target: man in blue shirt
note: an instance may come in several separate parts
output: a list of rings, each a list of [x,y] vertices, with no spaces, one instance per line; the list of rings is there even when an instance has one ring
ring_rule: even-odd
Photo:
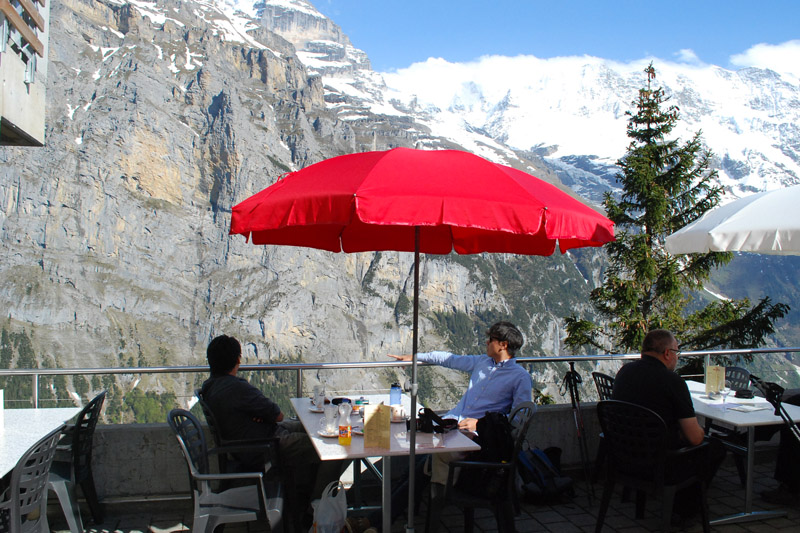
[[[515,355],[525,341],[518,328],[509,322],[500,321],[491,326],[487,332],[487,351],[485,355],[456,355],[446,352],[417,353],[418,361],[426,362],[470,373],[469,387],[456,406],[447,413],[443,418],[454,418],[459,421],[458,428],[475,433],[477,421],[490,411],[509,413],[514,406],[532,399],[532,380],[529,372],[516,363]],[[449,461],[454,459],[453,454],[433,454],[432,483],[446,484]],[[393,355],[388,356],[403,361],[411,361],[412,355]]]

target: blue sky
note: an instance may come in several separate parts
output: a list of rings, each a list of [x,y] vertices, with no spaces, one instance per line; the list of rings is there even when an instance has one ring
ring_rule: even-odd
[[[774,46],[760,49],[762,54],[781,50],[778,46],[793,40],[795,48],[800,47],[800,0],[692,0],[665,0],[654,2],[623,0],[514,0],[311,0],[317,9],[338,24],[356,47],[368,53],[374,70],[384,72],[406,67],[431,57],[440,57],[452,62],[465,62],[490,54],[513,56],[525,54],[546,58],[584,54],[624,62],[652,56],[666,60],[687,60],[733,68],[750,64],[749,51],[756,45],[763,43]],[[739,54],[737,62],[731,63],[730,57]]]

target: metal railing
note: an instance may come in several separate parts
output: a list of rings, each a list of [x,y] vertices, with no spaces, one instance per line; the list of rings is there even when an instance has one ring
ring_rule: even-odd
[[[0,377],[9,377],[30,376],[32,380],[32,401],[34,406],[39,407],[38,391],[39,387],[39,378],[43,376],[141,374],[208,373],[208,366],[161,366],[157,367],[93,368],[80,368],[0,369]],[[401,362],[392,360],[383,362],[345,362],[270,364],[260,365],[241,365],[240,371],[264,372],[291,371],[295,372],[295,389],[297,397],[303,396],[303,371],[368,368],[372,369],[410,366],[412,362]],[[517,358],[518,363],[525,364],[612,361],[625,361],[640,358],[639,354],[608,354],[604,355],[585,355],[522,357]],[[691,351],[682,352],[682,357],[741,356],[753,356],[765,354],[800,352],[800,347],[782,348],[736,349],[725,350]]]

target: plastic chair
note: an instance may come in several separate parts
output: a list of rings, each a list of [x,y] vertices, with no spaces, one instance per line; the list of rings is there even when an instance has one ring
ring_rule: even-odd
[[[514,429],[514,448],[511,461],[502,463],[463,460],[450,462],[447,483],[445,489],[445,501],[463,508],[465,523],[465,532],[470,533],[474,530],[474,508],[488,508],[494,513],[499,533],[512,533],[516,530],[514,524],[516,496],[516,475],[519,455],[526,440],[536,406],[531,402],[525,402],[515,408],[509,417]],[[455,472],[457,468],[462,470],[477,469],[485,472],[489,471],[501,477],[500,489],[493,494],[485,493],[479,495],[461,490],[455,484]]]
[[[50,533],[46,512],[48,473],[55,455],[57,442],[61,435],[64,424],[44,437],[26,451],[10,474],[10,483],[0,502],[0,532],[27,533]]]
[[[216,447],[212,452],[219,450],[217,456],[219,472],[230,473],[254,471],[262,471],[265,475],[265,479],[275,484],[280,484],[285,497],[284,506],[284,511],[287,516],[293,517],[294,527],[299,531],[301,527],[301,510],[297,504],[298,494],[293,473],[280,468],[280,441],[278,437],[236,440],[224,438],[211,408],[205,401],[200,389],[196,389],[195,394],[206,419]],[[245,462],[237,458],[236,453],[247,453],[251,455],[261,455],[262,459],[256,464]],[[227,489],[230,483],[224,480],[220,485],[220,489]]]
[[[613,387],[615,378],[600,372],[592,372],[592,376],[598,393],[599,401],[608,400],[612,399]],[[605,461],[605,443],[603,433],[600,432],[594,470],[592,478],[592,482],[596,482],[599,476],[599,473]]]
[[[672,450],[667,449],[667,427],[662,418],[651,410],[635,404],[613,400],[603,400],[598,405],[598,414],[607,444],[607,475],[596,525],[596,533],[601,531],[616,482],[637,489],[636,514],[637,520],[643,517],[646,492],[662,497],[662,526],[665,531],[669,530],[675,493],[680,489],[697,484],[700,488],[702,522],[704,533],[710,531],[706,493],[703,481],[703,474],[707,461],[707,444]],[[687,466],[676,469],[676,465]]]
[[[80,485],[88,504],[95,523],[102,523],[103,516],[96,492],[92,470],[92,452],[93,436],[107,392],[103,391],[90,401],[78,415],[74,426],[68,426],[64,436],[58,444],[56,457],[51,467],[47,487],[55,492],[72,533],[80,533],[84,530],[76,493],[76,486]]]
[[[214,529],[220,524],[245,522],[266,519],[271,531],[282,531],[283,498],[279,485],[270,485],[271,490],[268,496],[263,472],[224,473],[214,474],[209,473],[209,452],[201,423],[189,412],[182,409],[173,409],[168,416],[168,422],[175,434],[187,463],[192,491],[194,508],[193,532],[213,533]],[[244,482],[243,486],[215,491],[211,486],[214,481]],[[217,449],[220,454],[226,451]]]
[[[277,476],[280,464],[279,449],[279,437],[274,437],[259,439],[234,440],[223,437],[215,416],[209,405],[205,401],[200,389],[196,389],[195,394],[210,430],[216,449],[227,450],[223,453],[217,453],[219,472],[231,473],[258,470]],[[248,464],[238,459],[234,454],[238,452],[264,455],[264,460],[257,465]]]

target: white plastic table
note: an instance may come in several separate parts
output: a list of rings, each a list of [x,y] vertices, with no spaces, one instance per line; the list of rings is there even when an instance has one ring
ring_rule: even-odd
[[[353,435],[350,447],[339,445],[338,438],[321,437],[318,433],[320,420],[325,416],[321,413],[313,412],[311,398],[292,398],[291,402],[296,413],[310,437],[321,460],[349,460],[373,457],[382,457],[382,509],[383,518],[382,531],[391,531],[391,474],[389,457],[408,455],[410,450],[406,425],[405,421],[391,424],[391,448],[364,448],[363,436]],[[452,431],[445,434],[416,433],[415,454],[424,454],[448,452],[463,452],[480,450],[480,446],[467,436],[458,431]],[[383,402],[388,405],[390,396],[386,395],[364,395],[372,406]],[[405,395],[402,401],[408,413],[411,400]],[[360,425],[360,416],[350,415],[354,425]]]
[[[75,416],[81,411],[81,407],[66,407],[68,408],[12,409],[3,409],[3,427],[0,433],[0,477],[4,476],[12,470],[25,452],[39,440]]]
[[[764,398],[742,399],[729,395],[723,410],[721,398],[710,398],[705,394],[705,384],[692,381],[687,381],[696,414],[734,427],[747,429],[746,466],[745,508],[744,512],[717,519],[711,521],[712,525],[717,525],[751,521],[777,517],[787,515],[782,511],[752,511],[753,487],[754,437],[755,427],[777,424],[784,424],[782,419],[774,414],[774,409]],[[783,404],[789,416],[796,422],[800,421],[800,407],[789,404]],[[758,409],[747,412],[738,411],[739,408],[748,409]]]

